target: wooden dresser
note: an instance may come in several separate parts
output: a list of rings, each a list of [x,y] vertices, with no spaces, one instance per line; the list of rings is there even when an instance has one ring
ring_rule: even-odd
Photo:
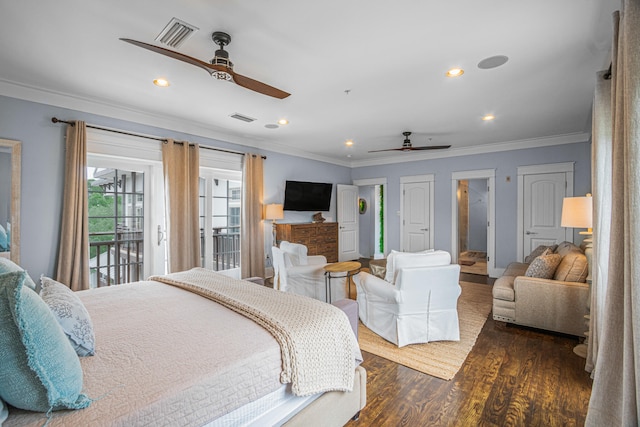
[[[299,243],[305,245],[308,249],[308,255],[324,255],[330,263],[338,261],[338,223],[332,222],[333,223],[326,222],[324,223],[308,223],[286,224],[276,223],[276,239],[278,244],[282,241],[288,241],[292,243]]]

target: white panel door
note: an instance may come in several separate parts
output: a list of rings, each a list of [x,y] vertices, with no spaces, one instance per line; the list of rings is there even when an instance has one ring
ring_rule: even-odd
[[[358,260],[359,256],[359,226],[358,221],[359,217],[358,202],[358,187],[351,185],[345,185],[337,184],[337,216],[339,227],[339,248],[338,261]]]
[[[429,182],[416,182],[412,183],[403,183],[403,251],[408,252],[415,252],[429,249],[430,241],[430,231],[429,227],[430,221],[430,187]]]
[[[540,245],[551,245],[561,242],[565,239],[565,228],[561,227],[561,216],[563,199],[566,193],[566,173],[544,173],[542,174],[532,174],[524,176],[524,205],[523,254],[527,254]]]

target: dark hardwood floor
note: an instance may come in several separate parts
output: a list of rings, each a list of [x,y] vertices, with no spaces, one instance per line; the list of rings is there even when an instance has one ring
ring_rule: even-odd
[[[367,371],[367,406],[362,410],[359,420],[347,423],[349,427],[366,426],[583,426],[591,390],[591,380],[584,370],[584,360],[573,353],[572,349],[579,342],[576,338],[493,321],[491,313],[471,352],[460,370],[451,381],[441,380],[365,352],[363,365]],[[494,280],[485,276],[467,275],[460,280],[477,282],[479,286],[492,285]]]

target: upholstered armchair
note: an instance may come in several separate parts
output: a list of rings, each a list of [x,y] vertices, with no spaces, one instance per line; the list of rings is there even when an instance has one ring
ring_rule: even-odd
[[[274,289],[311,297],[322,301],[326,301],[326,287],[324,266],[327,265],[326,258],[321,255],[311,256],[307,255],[307,247],[303,245],[282,241],[279,247],[272,247],[273,262],[274,270]],[[334,286],[334,299],[346,298],[346,295],[338,295]]]
[[[459,280],[460,265],[452,264],[450,254],[445,251],[429,251],[421,253],[393,253],[388,256],[386,274],[384,279],[363,272],[353,277],[357,287],[357,300],[359,307],[359,316],[364,325],[377,334],[400,347],[410,344],[444,340],[459,341],[459,323],[457,309],[457,301],[461,291]]]

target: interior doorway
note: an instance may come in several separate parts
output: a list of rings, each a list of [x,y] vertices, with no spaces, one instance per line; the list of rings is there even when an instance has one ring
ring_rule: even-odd
[[[488,179],[464,179],[458,181],[457,199],[458,203],[458,263],[462,267],[460,272],[487,276],[487,235],[488,213]]]
[[[377,259],[384,258],[387,251],[386,226],[386,178],[372,179],[354,180],[353,184],[358,186],[359,229],[359,250],[361,259]]]
[[[451,248],[452,262],[460,264],[462,272],[474,274],[481,276],[499,277],[500,273],[495,267],[495,169],[457,172],[452,173],[452,233]]]

